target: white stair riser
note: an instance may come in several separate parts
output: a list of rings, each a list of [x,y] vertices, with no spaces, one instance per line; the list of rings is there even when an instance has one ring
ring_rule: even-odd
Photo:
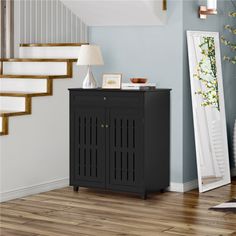
[[[4,62],[3,65],[3,74],[18,75],[66,75],[67,73],[67,63],[65,62]]]
[[[55,46],[50,47],[20,47],[20,49],[19,54],[20,58],[71,58],[73,59],[78,58],[78,54],[80,49],[80,46],[68,46],[64,47],[60,46]]]
[[[8,110],[21,111],[25,111],[25,97],[0,97],[0,110]]]
[[[25,92],[47,92],[47,80],[45,79],[6,79],[2,78],[4,79],[0,79],[0,91],[2,92],[6,91]]]

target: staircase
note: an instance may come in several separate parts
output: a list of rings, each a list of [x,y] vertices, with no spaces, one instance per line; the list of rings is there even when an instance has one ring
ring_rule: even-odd
[[[61,43],[59,44],[20,44],[19,54],[20,58],[8,59],[0,59],[1,66],[0,73],[0,135],[7,135],[9,132],[9,118],[17,116],[30,115],[32,112],[32,98],[34,97],[53,96],[53,83],[54,79],[68,79],[73,77],[73,63],[77,61],[78,54],[81,43]]]

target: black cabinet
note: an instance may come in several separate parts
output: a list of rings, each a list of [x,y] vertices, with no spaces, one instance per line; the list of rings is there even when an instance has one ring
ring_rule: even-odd
[[[104,90],[100,89],[89,90],[75,89],[70,89],[70,184],[77,191],[79,186],[90,187],[94,187],[118,191],[131,192],[142,195],[145,199],[147,193],[162,190],[169,186],[169,164],[170,120],[170,89],[160,89],[149,91]]]

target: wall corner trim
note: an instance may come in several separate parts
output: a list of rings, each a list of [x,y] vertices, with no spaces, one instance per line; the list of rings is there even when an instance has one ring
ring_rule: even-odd
[[[168,191],[175,192],[185,192],[198,188],[198,180],[196,179],[188,182],[182,183],[171,182],[169,187],[168,190]]]
[[[68,187],[69,185],[69,178],[61,178],[63,179],[50,180],[52,181],[45,182],[30,186],[14,189],[9,191],[1,192],[0,193],[0,202],[3,202],[27,196],[44,192],[57,189],[59,188]]]

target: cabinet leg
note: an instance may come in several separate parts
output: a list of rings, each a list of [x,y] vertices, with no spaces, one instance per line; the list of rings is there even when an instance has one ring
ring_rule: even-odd
[[[79,188],[79,186],[73,186],[73,190],[74,192],[78,192]]]
[[[165,193],[165,189],[161,189],[160,191],[161,193]]]
[[[141,198],[144,200],[148,199],[147,198],[147,193],[146,192],[142,194],[141,193]]]

